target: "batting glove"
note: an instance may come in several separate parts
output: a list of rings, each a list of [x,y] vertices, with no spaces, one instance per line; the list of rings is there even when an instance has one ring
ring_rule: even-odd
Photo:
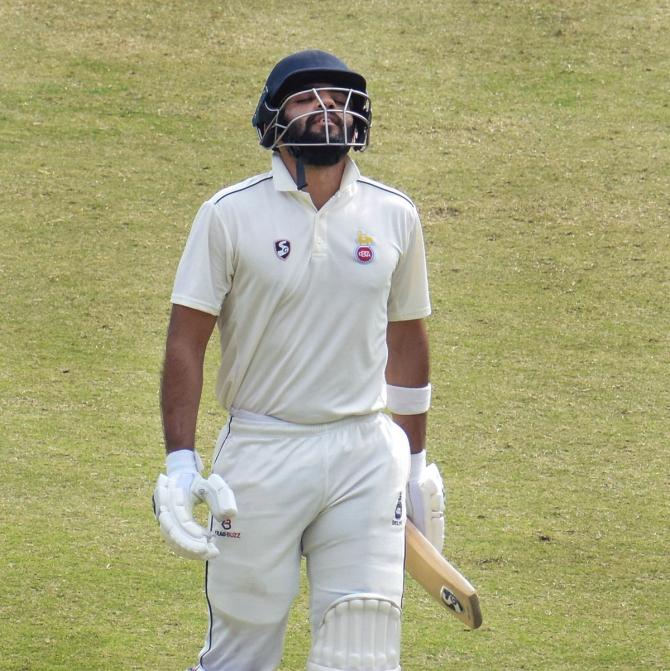
[[[219,555],[219,551],[214,542],[213,534],[197,523],[193,515],[193,506],[201,502],[205,502],[216,519],[220,521],[234,516],[237,512],[235,497],[231,489],[219,475],[213,474],[206,479],[201,476],[203,465],[199,455],[193,450],[184,449],[169,453],[166,459],[167,475],[163,474],[159,475],[153,497],[154,512],[159,523],[161,532],[169,546],[180,556],[190,559],[209,560]]]
[[[443,482],[435,463],[426,466],[426,450],[411,455],[411,466],[407,489],[407,516],[438,551],[442,552],[444,543],[445,521],[444,513],[445,507],[445,492]]]

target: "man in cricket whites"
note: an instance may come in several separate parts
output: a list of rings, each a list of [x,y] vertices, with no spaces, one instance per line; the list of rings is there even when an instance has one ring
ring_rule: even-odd
[[[400,627],[406,516],[441,550],[444,530],[442,481],[435,465],[426,466],[425,436],[430,397],[428,340],[423,319],[430,313],[423,239],[416,207],[403,193],[362,176],[348,152],[367,148],[372,114],[365,79],[332,54],[314,50],[295,53],[281,60],[270,73],[253,118],[262,146],[273,151],[271,170],[218,192],[202,205],[194,221],[175,278],[160,398],[168,459],[154,492],[154,505],[162,533],[177,555],[206,561],[207,635],[194,671],[272,671],[279,667],[290,604],[298,592],[301,558],[305,557],[310,589],[311,646],[307,671],[400,671]],[[215,325],[219,329],[221,362],[215,391],[229,417],[215,444],[211,475],[205,479],[195,447],[196,420],[202,388],[204,352]],[[208,530],[193,519],[193,504],[205,501],[211,512]]]

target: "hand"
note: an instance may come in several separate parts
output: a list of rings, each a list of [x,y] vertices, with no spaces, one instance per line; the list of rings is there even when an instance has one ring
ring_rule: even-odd
[[[193,514],[193,506],[198,503],[205,502],[216,519],[220,521],[234,516],[237,512],[235,498],[231,489],[219,475],[213,474],[206,479],[201,476],[202,463],[197,453],[191,450],[180,450],[167,455],[167,475],[163,474],[159,475],[153,497],[154,512],[159,523],[161,532],[169,546],[180,556],[191,559],[210,560],[219,554],[211,533],[195,521]]]
[[[407,488],[407,512],[408,516],[414,524],[439,552],[442,552],[444,542],[445,520],[444,516],[445,504],[445,495],[443,482],[435,463],[426,466],[426,455],[425,450],[419,453],[411,455],[411,468]]]

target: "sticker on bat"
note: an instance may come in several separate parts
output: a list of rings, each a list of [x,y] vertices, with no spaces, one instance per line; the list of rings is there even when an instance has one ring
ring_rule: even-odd
[[[457,613],[464,613],[464,608],[454,594],[450,591],[444,586],[442,586],[440,594],[442,600],[445,605],[449,608]]]

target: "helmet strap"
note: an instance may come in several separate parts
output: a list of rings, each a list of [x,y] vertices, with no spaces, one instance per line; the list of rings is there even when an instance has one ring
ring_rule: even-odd
[[[290,147],[290,151],[296,159],[296,185],[298,190],[301,191],[307,187],[304,162],[300,148],[296,147]]]

